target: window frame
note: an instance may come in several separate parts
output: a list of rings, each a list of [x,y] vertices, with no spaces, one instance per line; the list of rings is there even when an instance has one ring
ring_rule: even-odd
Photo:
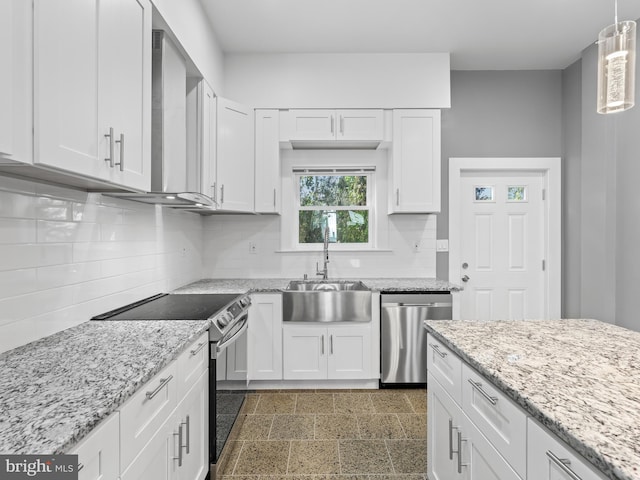
[[[324,242],[304,243],[299,242],[300,222],[300,211],[367,211],[368,229],[368,241],[357,243],[333,242],[329,246],[336,246],[343,250],[358,250],[362,249],[369,250],[374,247],[375,223],[375,203],[374,199],[375,183],[375,169],[358,167],[325,168],[321,167],[315,168],[293,168],[292,173],[295,187],[294,192],[295,198],[293,212],[294,239],[293,246],[296,250],[303,250],[309,247],[316,247]],[[365,177],[367,185],[366,194],[366,202],[364,206],[357,205],[347,206],[329,205],[307,206],[301,205],[300,186],[300,178],[308,176],[356,176]]]

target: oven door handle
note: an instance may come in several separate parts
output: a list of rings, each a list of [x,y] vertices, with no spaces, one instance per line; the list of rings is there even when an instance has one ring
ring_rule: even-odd
[[[247,330],[248,326],[248,315],[245,315],[240,321],[242,324],[234,334],[230,337],[216,346],[216,353],[220,353],[227,348],[227,346],[234,342],[239,336]]]

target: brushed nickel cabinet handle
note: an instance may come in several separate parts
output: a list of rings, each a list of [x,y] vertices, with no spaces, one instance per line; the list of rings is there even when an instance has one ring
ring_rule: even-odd
[[[221,190],[220,203],[223,204],[224,202],[224,184],[221,185]]]
[[[276,206],[276,190],[274,187],[273,192],[273,205],[275,209]]]
[[[84,468],[84,465],[81,463],[79,463],[77,467],[77,471],[79,472],[80,471]]]
[[[178,429],[178,433],[173,433],[174,437],[178,436],[178,455],[177,457],[173,457],[174,460],[178,460],[178,466],[181,467],[183,462],[182,451],[182,443],[183,435],[182,424],[180,424]]]
[[[335,116],[331,115],[331,132],[330,132],[333,136],[334,132],[334,117]]]
[[[168,382],[172,380],[173,376],[174,375],[170,375],[169,377],[160,379],[160,383],[158,387],[152,391],[147,391],[146,393],[146,397],[147,399],[151,399],[155,397]]]
[[[344,137],[344,118],[341,114],[340,117],[340,132]]]
[[[124,134],[120,134],[120,139],[115,141],[115,143],[118,143],[120,148],[119,147],[120,153],[120,161],[114,165],[118,165],[120,171],[124,171],[124,151],[125,149]]]
[[[432,349],[442,358],[444,358],[447,356],[447,352],[443,352],[439,349],[439,345],[435,344],[429,344]]]
[[[453,448],[453,428],[454,430],[452,418],[448,420],[449,446],[449,459],[452,460],[454,451]]]
[[[474,382],[472,379],[468,379],[469,383],[488,401],[493,405],[496,405],[498,401],[498,397],[491,396],[482,388],[482,384],[478,382]]]
[[[399,188],[397,188],[396,191],[396,205],[399,206]]]
[[[109,133],[104,135],[104,137],[109,139],[108,146],[108,157],[104,159],[107,162],[109,162],[109,165],[112,169],[115,165],[114,152],[114,130],[111,126],[109,129]]]
[[[324,355],[324,338],[325,338],[323,334],[321,337],[321,355]]]
[[[185,446],[187,455],[188,454],[190,454],[190,418],[188,414],[186,417],[185,427],[186,429],[186,442]]]
[[[571,463],[569,459],[562,459],[558,457],[552,452],[549,449],[546,453],[547,457],[555,464],[572,480],[582,480],[580,476],[579,476],[569,467]]]
[[[197,353],[201,351],[203,347],[208,343],[206,342],[200,342],[195,349],[191,350],[190,353],[191,356],[195,356]]]
[[[332,356],[334,352],[333,345],[333,335],[330,335],[330,353]]]

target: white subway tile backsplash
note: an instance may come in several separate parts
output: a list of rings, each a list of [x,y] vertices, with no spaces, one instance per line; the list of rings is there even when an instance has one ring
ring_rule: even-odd
[[[98,314],[161,292],[169,291],[202,277],[203,230],[201,216],[61,187],[45,185],[17,179],[0,177],[0,352],[85,321]]]

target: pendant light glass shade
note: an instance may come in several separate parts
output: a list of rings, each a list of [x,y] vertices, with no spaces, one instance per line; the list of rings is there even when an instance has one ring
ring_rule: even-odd
[[[633,107],[635,102],[635,73],[636,23],[632,21],[622,21],[609,26],[601,31],[598,38],[598,85],[597,112],[603,114],[619,112]]]

